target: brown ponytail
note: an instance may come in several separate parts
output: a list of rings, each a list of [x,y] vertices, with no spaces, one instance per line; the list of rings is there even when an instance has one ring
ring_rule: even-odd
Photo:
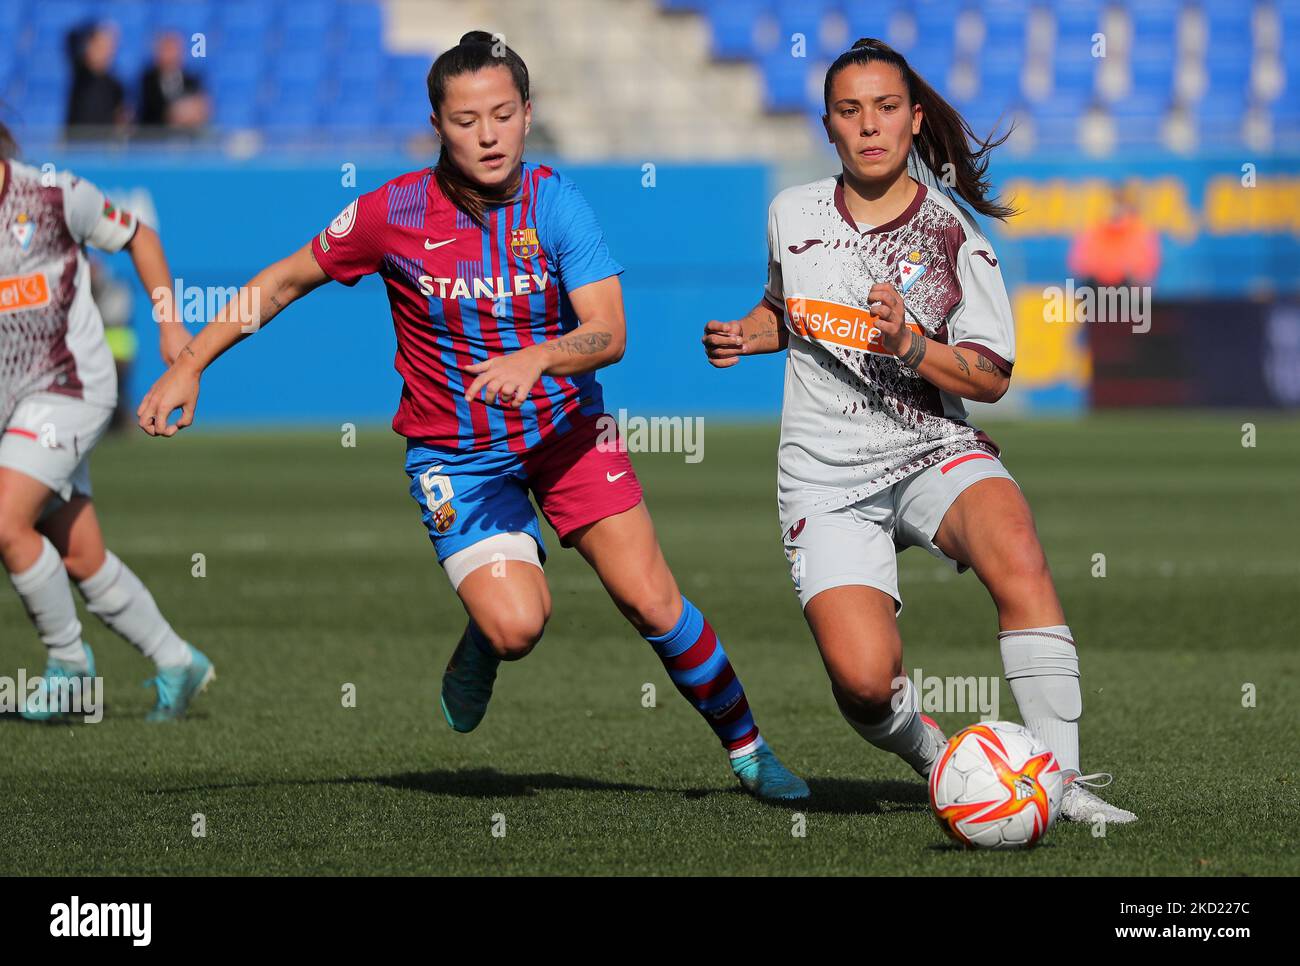
[[[17,142],[8,128],[3,122],[0,122],[0,160],[10,160],[18,157],[20,150]]]
[[[911,67],[902,55],[884,42],[873,38],[862,38],[838,57],[827,70],[824,86],[824,99],[828,114],[832,80],[837,73],[849,66],[883,62],[893,65],[903,77],[912,104],[922,106],[923,119],[920,131],[913,140],[912,151],[938,178],[947,165],[951,165],[955,181],[951,190],[978,212],[1003,221],[1019,212],[1013,207],[1002,203],[990,194],[992,186],[987,176],[990,152],[1010,137],[1011,129],[995,140],[992,131],[987,139],[980,139],[963,116]]]
[[[523,60],[498,37],[480,29],[463,34],[458,45],[442,53],[434,62],[427,77],[428,96],[433,114],[439,116],[449,80],[456,76],[493,66],[506,66],[524,103],[529,100],[529,75]],[[490,205],[508,202],[518,194],[520,183],[518,174],[501,189],[488,189],[467,178],[451,161],[443,145],[434,173],[440,189],[453,204],[480,226],[484,225],[486,209]]]

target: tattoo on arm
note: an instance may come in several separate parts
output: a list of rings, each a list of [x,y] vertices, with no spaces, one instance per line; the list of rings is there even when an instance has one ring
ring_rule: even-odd
[[[608,347],[612,339],[611,333],[598,331],[581,336],[570,336],[543,343],[547,350],[579,355],[590,355],[598,353]]]
[[[957,363],[965,376],[970,376],[970,371],[969,366],[964,357],[958,350],[954,348],[953,353]]]
[[[191,358],[195,358],[195,354],[191,348],[189,344],[188,344],[182,348],[181,353],[188,354]]]
[[[981,371],[994,374],[997,370],[993,363],[981,354],[976,354],[976,366]]]
[[[901,364],[911,369],[916,370],[924,357],[927,349],[927,340],[925,336],[913,332],[907,351],[899,359]]]
[[[271,303],[274,305],[277,312],[283,310],[284,306],[282,302],[278,298],[276,295],[272,294],[270,298]]]

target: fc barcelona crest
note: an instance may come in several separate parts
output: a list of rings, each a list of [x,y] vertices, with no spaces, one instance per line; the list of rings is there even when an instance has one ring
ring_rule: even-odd
[[[513,255],[521,259],[531,259],[539,253],[540,247],[536,228],[514,228],[510,233],[510,247]]]

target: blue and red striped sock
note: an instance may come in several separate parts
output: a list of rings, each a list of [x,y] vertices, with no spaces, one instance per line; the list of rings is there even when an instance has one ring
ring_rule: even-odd
[[[732,758],[738,758],[757,750],[763,743],[749,707],[744,690],[710,624],[693,604],[684,597],[682,614],[672,630],[661,636],[646,636],[647,640],[658,654],[676,687],[709,724]]]

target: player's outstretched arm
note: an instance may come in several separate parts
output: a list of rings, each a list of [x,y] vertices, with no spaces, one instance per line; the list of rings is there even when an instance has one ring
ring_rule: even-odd
[[[201,375],[206,368],[229,348],[268,323],[287,306],[330,279],[316,262],[309,243],[288,257],[264,269],[251,279],[192,340],[181,349],[175,362],[157,381],[137,408],[139,426],[149,435],[170,437],[193,422]],[[167,417],[178,408],[182,414],[174,424],[167,424]]]
[[[140,221],[127,247],[138,277],[153,302],[152,314],[159,327],[159,349],[166,365],[171,366],[190,338],[190,334],[178,317],[178,309],[172,294],[172,279],[160,238],[156,232]]]
[[[764,298],[740,320],[725,322],[712,319],[706,324],[702,340],[709,362],[717,368],[725,368],[733,365],[744,355],[772,353],[784,350],[788,344],[788,332],[781,318]]]
[[[619,276],[615,275],[579,287],[569,292],[569,298],[580,323],[575,329],[556,339],[549,340],[465,367],[465,371],[476,376],[465,392],[465,399],[471,401],[483,394],[488,402],[495,400],[502,405],[520,409],[542,375],[567,376],[592,371],[617,362],[622,358],[626,339],[626,324]]]

